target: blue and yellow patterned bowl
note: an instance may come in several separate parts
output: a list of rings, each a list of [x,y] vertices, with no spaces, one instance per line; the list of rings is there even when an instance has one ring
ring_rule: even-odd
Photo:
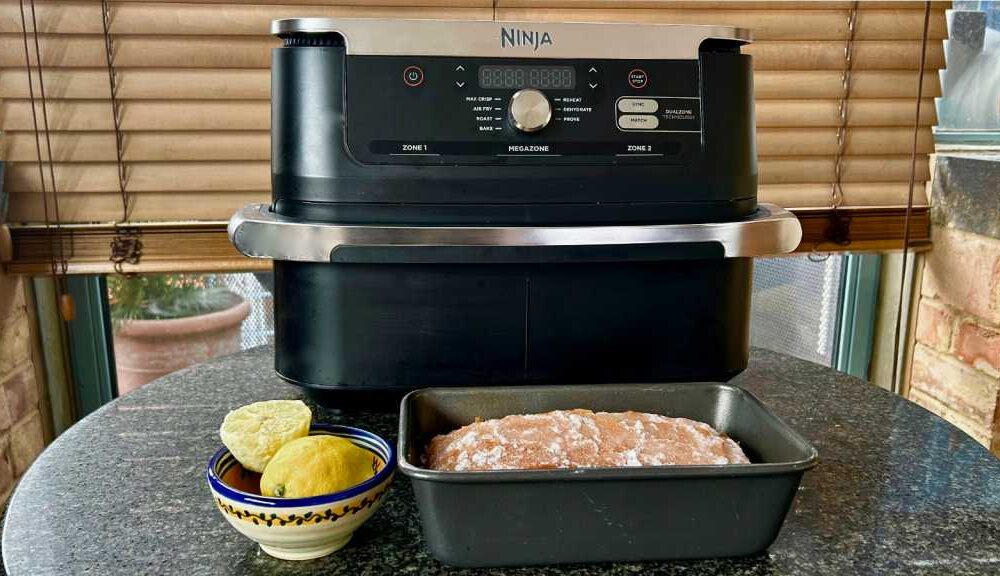
[[[397,461],[394,447],[377,435],[367,431],[342,425],[313,425],[309,435],[326,434],[344,437],[372,453],[372,464],[375,475],[367,481],[340,492],[306,498],[277,498],[261,496],[259,492],[259,474],[245,470],[226,448],[220,449],[209,461],[207,478],[216,506],[230,524],[243,534],[258,543],[265,553],[278,558],[290,560],[305,560],[327,555],[345,546],[354,532],[378,509],[393,478]]]

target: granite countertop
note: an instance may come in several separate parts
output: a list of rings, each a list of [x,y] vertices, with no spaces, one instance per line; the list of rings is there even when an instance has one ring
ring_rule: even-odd
[[[272,559],[228,525],[215,509],[204,476],[206,463],[218,446],[217,427],[228,410],[256,400],[299,397],[297,389],[280,381],[272,369],[272,348],[258,348],[165,377],[99,410],[63,434],[43,453],[23,479],[10,502],[3,534],[3,561],[10,576],[61,574],[133,575],[138,574],[276,574],[450,575],[617,574],[753,575],[760,574],[1000,574],[1000,461],[963,433],[922,408],[858,380],[817,365],[755,349],[748,370],[733,381],[754,393],[819,449],[821,463],[806,476],[778,539],[766,554],[742,559],[632,564],[582,565],[528,569],[457,570],[439,564],[425,550],[409,480],[399,475],[382,509],[358,531],[348,548],[322,559],[297,563]],[[317,421],[350,423],[396,439],[396,416],[316,410]]]

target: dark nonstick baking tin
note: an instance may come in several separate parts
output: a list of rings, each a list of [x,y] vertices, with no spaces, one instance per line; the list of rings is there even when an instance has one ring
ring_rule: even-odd
[[[673,383],[665,384],[485,387],[423,389],[408,394],[401,403],[398,468],[413,482],[425,539],[434,556],[447,564],[475,567],[746,556],[765,550],[777,536],[804,472],[816,464],[817,452],[808,442],[777,418],[751,394],[738,387],[720,383]],[[482,419],[574,408],[613,412],[633,410],[704,421],[738,441],[753,463],[746,465],[677,466],[481,472],[434,471],[421,467],[421,456],[430,438]]]

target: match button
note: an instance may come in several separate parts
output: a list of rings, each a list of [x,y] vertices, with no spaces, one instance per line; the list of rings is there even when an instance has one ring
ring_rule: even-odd
[[[618,117],[618,126],[623,130],[653,130],[657,128],[659,123],[658,117],[653,115],[626,114]]]

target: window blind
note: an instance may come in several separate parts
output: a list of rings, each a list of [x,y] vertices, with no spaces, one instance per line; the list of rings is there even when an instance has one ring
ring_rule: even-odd
[[[269,200],[269,51],[279,43],[267,33],[271,19],[303,16],[718,24],[751,28],[755,41],[744,50],[754,56],[760,199],[797,210],[826,208],[831,205],[850,2],[696,2],[649,0],[398,0],[270,0],[267,5],[238,0],[173,1],[111,1],[110,30],[117,83],[127,191],[132,195],[131,222],[224,221],[242,204]],[[100,2],[38,0],[34,1],[55,180],[63,223],[107,223],[121,218],[122,211]],[[924,10],[923,2],[862,2],[857,20],[842,172],[843,207],[893,211],[906,204]],[[0,0],[0,122],[11,222],[38,223],[45,219],[18,0]],[[922,184],[929,176],[927,152],[932,151],[933,98],[940,94],[936,70],[944,66],[945,3],[932,4],[918,141],[916,206],[926,205]],[[42,113],[35,74],[36,113]],[[45,169],[46,189],[54,188]],[[35,65],[33,43],[27,57]]]

